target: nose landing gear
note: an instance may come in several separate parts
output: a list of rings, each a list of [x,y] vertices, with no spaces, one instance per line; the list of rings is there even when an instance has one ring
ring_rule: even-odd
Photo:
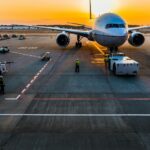
[[[111,47],[107,49],[111,52],[109,53],[117,52],[118,51],[118,47]]]
[[[76,48],[81,48],[82,47],[82,43],[80,42],[76,42],[76,46],[75,44]]]

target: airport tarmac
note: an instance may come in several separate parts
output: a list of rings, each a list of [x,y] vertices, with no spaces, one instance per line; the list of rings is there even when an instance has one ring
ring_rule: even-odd
[[[83,46],[80,50],[74,47],[76,40],[76,36],[71,36],[71,43],[66,49],[62,49],[57,46],[55,34],[46,33],[37,35],[27,34],[25,40],[20,41],[16,39],[12,39],[0,41],[0,45],[7,45],[10,49],[10,53],[6,54],[0,54],[0,60],[14,62],[8,65],[8,73],[4,76],[6,87],[6,95],[0,97],[0,150],[19,150],[34,149],[39,150],[48,149],[58,150],[56,149],[71,150],[111,150],[150,150],[150,62],[150,35],[146,35],[146,40],[144,45],[139,48],[134,48],[127,43],[119,49],[123,52],[127,54],[126,55],[140,62],[140,73],[136,76],[115,76],[106,69],[104,64],[103,55],[106,50],[102,47],[83,38]],[[51,52],[52,60],[47,62],[40,61],[40,56],[47,51]],[[80,73],[75,73],[75,59],[80,58]]]

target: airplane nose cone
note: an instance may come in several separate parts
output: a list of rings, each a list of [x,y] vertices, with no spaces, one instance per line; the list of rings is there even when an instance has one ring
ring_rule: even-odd
[[[127,31],[124,29],[112,29],[108,31],[108,34],[112,36],[127,36]]]

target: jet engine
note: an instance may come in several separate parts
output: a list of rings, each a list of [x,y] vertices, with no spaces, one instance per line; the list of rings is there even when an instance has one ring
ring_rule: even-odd
[[[68,34],[65,32],[61,32],[63,33],[58,34],[56,40],[57,44],[61,47],[67,47],[68,46],[70,42],[70,38]]]
[[[138,32],[134,32],[130,34],[128,41],[132,46],[136,46],[136,47],[140,46],[145,42],[145,38],[142,33]]]

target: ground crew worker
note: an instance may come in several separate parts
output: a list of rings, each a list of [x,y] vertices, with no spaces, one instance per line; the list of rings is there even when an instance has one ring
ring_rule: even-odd
[[[111,57],[108,56],[108,69],[111,70]]]
[[[78,72],[76,73],[80,72],[80,63],[79,59],[76,59],[75,68],[75,72]]]
[[[5,94],[5,89],[4,88],[5,86],[3,76],[0,76],[0,83],[1,93],[4,94]]]
[[[105,54],[104,62],[105,64],[105,68],[107,71],[108,67],[109,55],[107,54]]]

